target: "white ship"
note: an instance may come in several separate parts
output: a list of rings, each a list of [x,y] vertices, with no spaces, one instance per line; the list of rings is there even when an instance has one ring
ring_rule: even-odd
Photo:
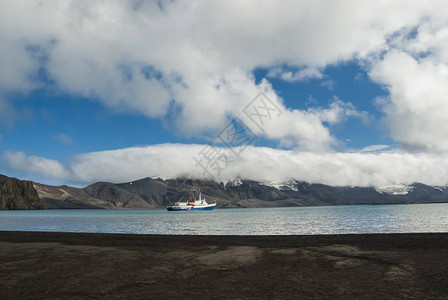
[[[198,200],[194,200],[187,202],[177,202],[173,205],[168,206],[166,207],[168,211],[180,211],[201,210],[212,210],[216,207],[216,203],[208,204],[202,196],[201,192],[199,192],[199,196]]]

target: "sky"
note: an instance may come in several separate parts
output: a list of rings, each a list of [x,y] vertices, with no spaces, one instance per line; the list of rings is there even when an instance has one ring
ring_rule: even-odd
[[[239,178],[278,182],[290,179],[341,186],[385,186],[418,182],[441,186],[448,185],[448,5],[446,1],[351,1],[345,0],[323,1],[163,1],[118,0],[102,1],[0,0],[0,174],[51,184],[67,184],[82,186],[99,181],[126,182],[150,176],[168,178],[186,174],[225,182]]]

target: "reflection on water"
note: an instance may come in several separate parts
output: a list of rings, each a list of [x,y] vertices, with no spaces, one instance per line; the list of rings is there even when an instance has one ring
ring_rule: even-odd
[[[421,204],[419,205],[364,205],[321,207],[237,209],[218,209],[211,211],[169,212],[165,210],[52,210],[30,211],[0,211],[0,230],[15,231],[50,231],[73,232],[127,233],[148,234],[255,235],[330,234],[365,233],[443,232],[448,232],[448,204]]]

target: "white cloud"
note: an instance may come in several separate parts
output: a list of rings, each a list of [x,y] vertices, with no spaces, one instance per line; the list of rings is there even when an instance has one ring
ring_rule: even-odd
[[[44,176],[43,177],[59,179],[60,180],[71,179],[71,175],[62,164],[58,161],[36,156],[27,156],[22,152],[14,152],[8,151],[3,154],[3,159],[4,168],[13,172],[23,172],[27,174]]]
[[[371,78],[386,85],[391,95],[380,102],[386,115],[385,119],[391,132],[392,137],[406,148],[413,150],[436,151],[448,151],[448,108],[448,62],[435,62],[429,58],[418,60],[403,52],[393,52],[387,54],[383,61],[374,66],[370,74]]]
[[[376,152],[383,151],[390,148],[390,146],[388,145],[373,145],[365,147],[359,151],[360,153],[371,152]]]
[[[389,128],[392,137],[402,145],[405,149],[435,152],[448,152],[448,142],[446,138],[448,134],[448,8],[444,2],[444,9],[434,10],[416,26],[405,28],[390,39],[390,49],[381,60],[375,62],[369,74],[370,78],[384,85],[390,91],[390,96],[378,101],[386,114],[385,121]],[[429,2],[434,4],[439,2]]]
[[[367,118],[367,112],[358,112],[351,103],[346,103],[335,97],[328,108],[312,108],[305,110],[297,110],[285,109],[281,104],[280,100],[271,89],[266,90],[268,97],[279,107],[278,117],[273,117],[265,122],[262,131],[253,126],[250,128],[258,135],[264,135],[271,139],[278,140],[282,146],[289,147],[294,147],[301,150],[326,151],[332,146],[336,145],[338,142],[329,132],[324,123],[332,125],[339,123],[350,117],[359,117],[363,119]],[[245,115],[237,114],[249,126],[253,124]]]
[[[137,111],[149,117],[172,116],[178,130],[186,134],[201,134],[218,130],[225,124],[227,116],[238,114],[260,89],[269,87],[268,81],[257,85],[252,73],[254,69],[287,66],[299,71],[280,75],[286,80],[303,80],[307,78],[322,77],[321,71],[327,66],[354,59],[370,60],[389,48],[388,42],[393,34],[425,23],[425,34],[420,34],[415,49],[425,44],[427,51],[439,53],[437,59],[444,59],[446,46],[444,25],[446,6],[445,1],[377,1],[368,5],[361,1],[342,0],[329,2],[325,1],[189,1],[163,2],[163,9],[155,2],[125,1],[32,1],[4,1],[0,1],[0,33],[3,41],[0,45],[0,93],[26,92],[46,85],[38,75],[43,67],[48,73],[48,77],[61,92],[95,99],[110,107]],[[271,96],[281,107],[285,117],[272,122],[274,130],[266,130],[267,138],[291,141],[301,148],[328,149],[335,139],[321,119],[309,111],[291,110],[284,106],[280,98],[271,89]],[[285,119],[292,122],[294,130],[279,130],[285,123]]]
[[[344,102],[335,96],[332,103],[330,105],[329,109],[321,110],[323,109],[316,110],[311,108],[311,111],[315,112],[323,122],[326,122],[330,124],[336,124],[341,122],[345,119],[349,117],[353,117],[361,119],[366,124],[369,120],[369,116],[368,112],[364,111],[359,111],[350,103]]]
[[[228,148],[220,148],[229,159],[228,165],[219,174],[210,167],[209,171],[219,180],[231,180],[237,177],[258,180],[276,182],[291,178],[308,182],[342,186],[374,186],[379,187],[394,184],[409,184],[416,182],[440,186],[448,184],[448,154],[412,154],[390,150],[386,152],[323,153],[283,150],[250,146],[241,153],[240,158],[236,158]],[[55,179],[87,184],[97,181],[125,182],[151,176],[159,176],[163,178],[170,178],[180,173],[187,173],[197,177],[204,177],[204,171],[192,158],[200,158],[199,152],[204,149],[204,145],[161,144],[152,146],[127,148],[118,150],[95,152],[78,155],[65,167],[56,161],[33,156],[28,157],[23,153],[7,152],[3,158],[10,171],[26,172]],[[368,150],[378,150],[383,147]]]
[[[299,81],[304,82],[309,80],[310,79],[319,79],[323,78],[323,74],[322,73],[318,68],[312,67],[306,67],[308,68],[303,68],[295,72],[289,71],[284,71],[280,68],[273,68],[268,72],[267,77],[275,77],[280,78],[285,81],[292,82]]]
[[[327,81],[323,81],[321,84],[321,86],[328,88],[329,90],[333,90],[335,85],[335,84],[334,80],[325,80]]]

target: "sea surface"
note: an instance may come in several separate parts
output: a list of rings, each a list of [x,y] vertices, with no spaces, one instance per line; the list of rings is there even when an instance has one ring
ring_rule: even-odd
[[[19,211],[0,211],[0,231],[46,231],[69,232],[118,233],[151,234],[212,235],[303,235],[328,234],[373,233],[448,232],[448,204],[419,204],[417,205],[366,205],[278,208],[256,208],[216,209],[212,211],[199,211],[169,212],[165,210],[41,210]]]

